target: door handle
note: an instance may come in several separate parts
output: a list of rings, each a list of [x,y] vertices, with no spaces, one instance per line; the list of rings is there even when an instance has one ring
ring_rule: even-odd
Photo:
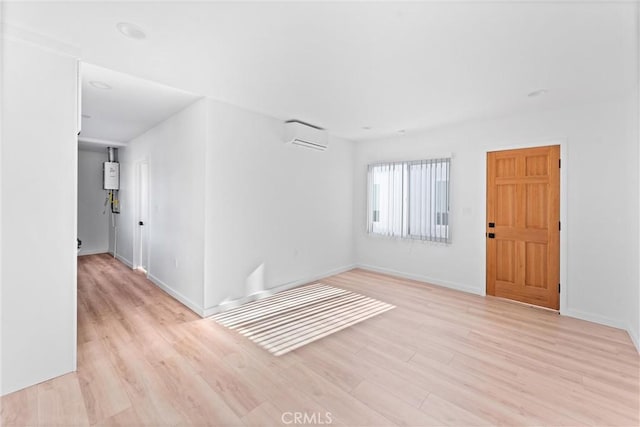
[[[494,239],[495,237],[495,233],[487,233],[487,237],[491,239]]]
[[[139,223],[139,226],[144,226],[144,222],[143,221],[139,221],[138,225]]]

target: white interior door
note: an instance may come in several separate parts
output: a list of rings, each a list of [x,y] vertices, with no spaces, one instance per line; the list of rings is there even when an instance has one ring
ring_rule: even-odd
[[[148,231],[149,227],[148,223],[149,215],[149,183],[148,162],[145,160],[137,163],[137,192],[136,190],[137,198],[137,214],[135,220],[136,233],[136,238],[134,250],[135,258],[134,267],[148,272],[149,257],[148,244]]]

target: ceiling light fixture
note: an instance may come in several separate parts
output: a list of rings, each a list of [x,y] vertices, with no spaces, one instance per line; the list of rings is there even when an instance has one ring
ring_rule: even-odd
[[[108,90],[112,88],[111,86],[101,81],[90,81],[89,84],[97,89]]]
[[[528,93],[528,95],[527,96],[531,98],[536,97],[543,95],[544,95],[549,92],[548,91],[547,89],[539,89]]]
[[[136,25],[129,23],[123,22],[119,22],[116,26],[119,32],[126,37],[136,40],[142,40],[146,38],[146,33],[141,28]]]

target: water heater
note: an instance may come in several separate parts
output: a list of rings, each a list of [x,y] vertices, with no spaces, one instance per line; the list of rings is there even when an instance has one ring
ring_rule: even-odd
[[[119,162],[103,162],[103,189],[108,190],[119,190],[119,183],[120,179],[119,168]]]

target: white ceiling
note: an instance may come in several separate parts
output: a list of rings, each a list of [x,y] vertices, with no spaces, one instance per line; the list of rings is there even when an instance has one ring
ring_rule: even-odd
[[[95,138],[113,141],[125,142],[129,141],[197,100],[198,97],[179,90],[121,73],[89,64],[83,63],[81,68],[82,78],[82,126],[81,137]],[[90,82],[97,82],[106,83],[111,89],[102,89],[94,87]]]
[[[36,3],[5,3],[5,18],[9,23],[80,48],[85,61],[264,113],[284,120],[294,118],[330,129],[334,134],[354,139],[366,139],[396,132],[516,112],[551,108],[619,96],[635,87],[637,75],[636,3],[522,2],[444,2],[415,3],[384,2],[320,3],[102,2]],[[145,41],[128,40],[115,30],[117,22],[134,22],[149,34]],[[542,88],[550,89],[547,95],[530,99],[526,93]]]

